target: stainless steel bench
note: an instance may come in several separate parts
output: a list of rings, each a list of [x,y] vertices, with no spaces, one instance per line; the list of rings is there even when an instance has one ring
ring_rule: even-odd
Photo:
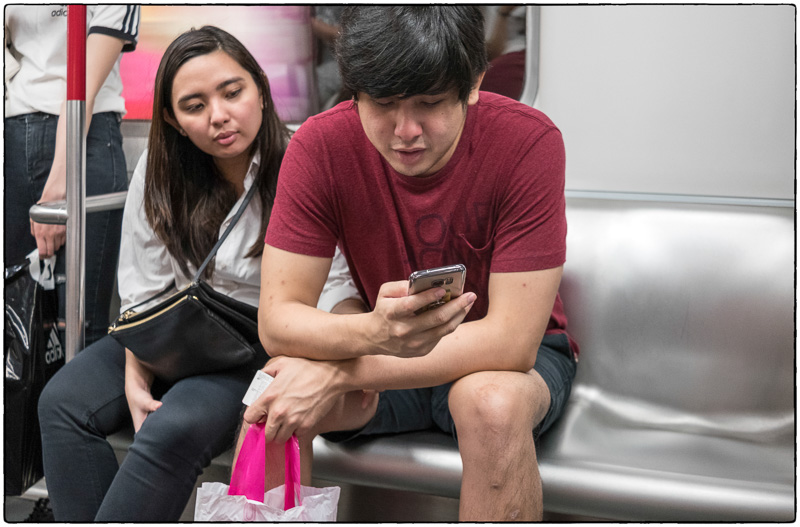
[[[573,198],[568,200],[568,260],[561,289],[573,333],[583,347],[577,379],[565,416],[542,440],[539,455],[546,511],[614,520],[649,521],[790,521],[795,517],[794,408],[794,210],[783,207]],[[315,447],[314,476],[327,480],[458,498],[461,473],[461,457],[445,435],[427,432],[372,440],[357,446],[334,445],[318,438]]]
[[[795,517],[794,328],[794,210],[788,207],[739,204],[698,204],[651,201],[568,198],[568,260],[561,289],[571,329],[583,348],[577,378],[565,415],[542,440],[538,451],[546,514],[625,521],[792,521]],[[385,490],[387,499],[398,499],[392,492],[403,491],[458,499],[462,460],[448,436],[430,431],[375,439],[346,446],[315,439],[314,476],[324,482]],[[226,478],[231,453],[216,459],[217,477]],[[114,437],[115,449],[125,450],[125,435]]]

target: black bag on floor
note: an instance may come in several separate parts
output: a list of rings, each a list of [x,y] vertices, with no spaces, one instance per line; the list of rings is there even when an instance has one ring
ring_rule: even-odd
[[[5,268],[4,290],[5,302],[4,333],[4,468],[5,496],[19,496],[43,477],[41,441],[37,407],[39,396],[45,384],[64,363],[64,355],[57,328],[58,305],[53,274],[55,258],[40,262],[34,251],[33,260]]]

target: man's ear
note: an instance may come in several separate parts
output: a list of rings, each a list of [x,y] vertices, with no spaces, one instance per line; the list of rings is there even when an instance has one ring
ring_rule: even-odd
[[[186,133],[179,124],[176,119],[171,116],[166,108],[162,109],[162,113],[164,120],[174,128],[182,135],[186,136]]]
[[[477,103],[479,98],[479,89],[485,74],[485,72],[482,72],[477,79],[476,83],[471,90],[468,99],[468,105],[473,105]]]

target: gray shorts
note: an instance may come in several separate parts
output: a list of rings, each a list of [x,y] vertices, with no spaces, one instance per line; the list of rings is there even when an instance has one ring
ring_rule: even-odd
[[[440,430],[451,435],[457,440],[455,425],[449,409],[448,397],[452,382],[438,387],[403,390],[389,390],[381,393],[376,413],[372,420],[360,430],[325,433],[322,437],[333,442],[343,442],[362,437],[425,430]],[[577,368],[577,364],[565,334],[552,334],[544,336],[538,352],[534,368],[542,377],[550,390],[551,402],[546,416],[533,431],[535,440],[549,428],[561,415],[571,392],[571,387]]]

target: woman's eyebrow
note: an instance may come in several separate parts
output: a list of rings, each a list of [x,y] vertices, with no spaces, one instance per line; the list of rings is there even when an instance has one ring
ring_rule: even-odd
[[[229,79],[222,82],[216,86],[216,90],[218,91],[223,89],[227,86],[234,83],[242,81],[244,79],[241,77],[236,77]]]

